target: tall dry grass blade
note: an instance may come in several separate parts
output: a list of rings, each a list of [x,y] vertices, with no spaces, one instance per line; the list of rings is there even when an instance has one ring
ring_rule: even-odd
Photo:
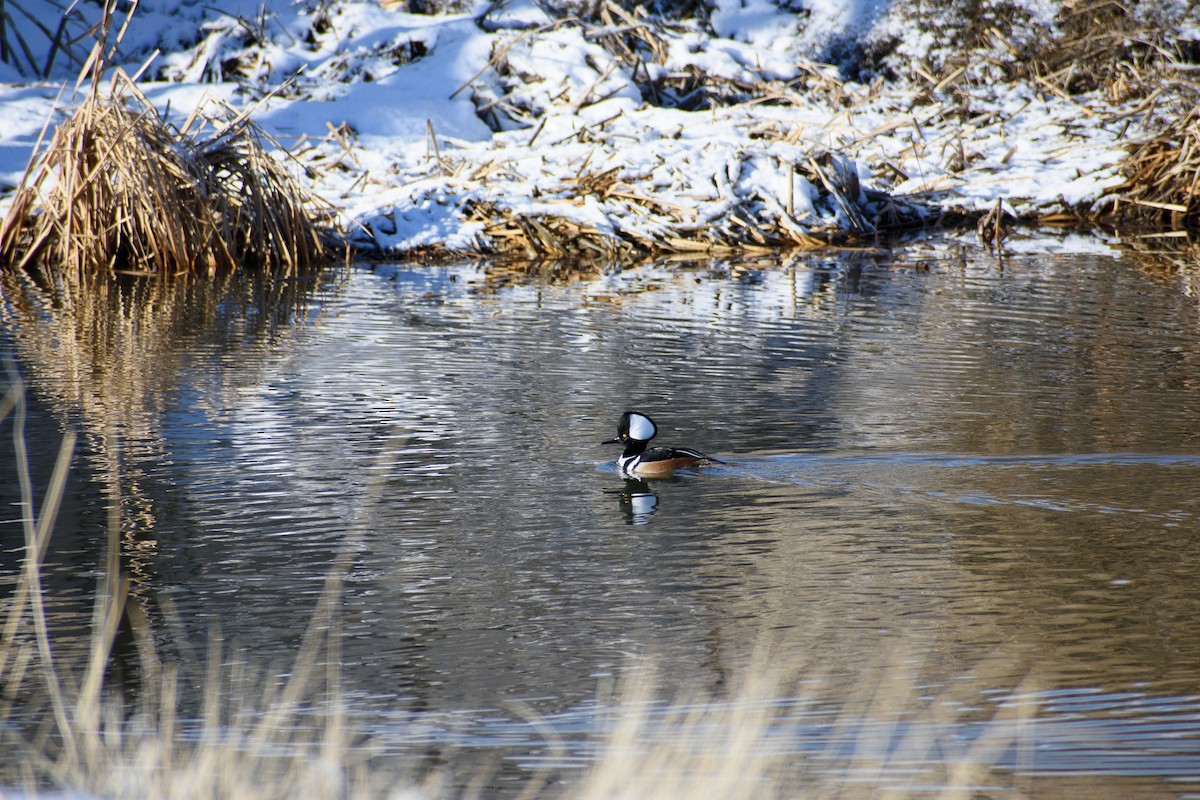
[[[104,568],[96,593],[93,615],[93,633],[89,657],[77,702],[77,717],[93,728],[97,725],[105,673],[129,595],[130,580],[122,575],[121,560],[121,508],[123,499],[120,482],[111,478],[121,472],[117,465],[122,461],[121,435],[113,429],[115,425],[110,419],[104,439],[110,441],[109,458],[112,467],[109,471],[108,521]]]
[[[74,704],[74,729],[78,731],[100,731],[102,724],[102,706],[105,675],[110,659],[128,594],[129,580],[116,581],[116,590],[98,591],[96,599],[98,622],[94,627],[90,642],[90,650],[79,692]],[[97,748],[94,737],[84,734],[81,738],[82,757],[85,764],[97,757]]]
[[[60,501],[74,444],[74,436],[68,435],[64,439],[42,507],[43,519],[49,518],[49,525],[41,523],[36,512],[33,486],[29,466],[29,455],[24,432],[27,412],[23,381],[13,370],[11,374],[15,396],[14,445],[21,496],[20,504],[25,532],[25,557],[21,580],[33,623],[42,678],[46,683],[54,718],[67,762],[74,762],[77,757],[73,728],[51,643],[41,583],[41,562],[48,542],[50,529]],[[19,615],[23,605],[12,612]]]
[[[17,629],[24,620],[29,587],[22,574],[9,605],[2,636],[0,636],[0,676],[8,674],[8,667],[17,639]],[[0,407],[0,422],[11,414],[15,412],[22,398],[23,388],[18,381],[12,381]],[[25,520],[29,508],[22,508],[22,518],[25,525],[27,539],[29,522]],[[27,496],[22,486],[23,504]],[[15,371],[10,369],[10,374],[15,376]],[[31,498],[28,504],[32,505]]]

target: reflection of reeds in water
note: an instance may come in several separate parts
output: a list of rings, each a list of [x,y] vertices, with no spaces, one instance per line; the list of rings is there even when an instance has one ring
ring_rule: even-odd
[[[20,465],[25,535],[24,563],[17,587],[0,612],[0,722],[0,789],[21,785],[28,792],[68,790],[99,797],[277,797],[334,798],[380,796],[396,782],[365,768],[371,751],[354,744],[338,691],[336,638],[332,621],[345,563],[336,564],[292,669],[277,673],[224,665],[225,654],[218,637],[211,642],[205,665],[166,662],[159,657],[145,619],[129,601],[129,585],[115,556],[119,547],[117,526],[110,527],[107,564],[97,590],[89,648],[64,655],[57,647],[42,601],[41,567],[71,454],[72,440],[68,437],[41,507],[35,510],[28,469]],[[131,627],[136,644],[136,685],[110,686],[118,630]],[[17,383],[0,404],[0,420],[15,411],[14,434],[20,459],[23,452],[24,395]]]
[[[86,431],[101,430],[116,422],[129,440],[152,441],[158,438],[158,419],[178,377],[189,370],[188,343],[211,336],[253,345],[289,329],[305,311],[312,291],[309,284],[250,275],[225,275],[212,282],[186,278],[137,280],[120,283],[104,279],[77,281],[60,275],[37,281],[27,273],[0,273],[0,322],[9,328],[22,363],[59,410],[82,419]]]
[[[148,465],[163,455],[162,418],[171,397],[191,368],[188,354],[196,339],[209,337],[245,350],[268,347],[280,332],[293,330],[296,317],[304,314],[311,288],[298,282],[242,272],[202,280],[193,278],[113,280],[47,274],[40,283],[29,272],[0,272],[0,322],[7,330],[23,371],[64,425],[81,431],[94,473],[107,492],[107,501],[118,513],[127,567],[138,580],[141,561],[152,560],[155,510],[146,487]]]

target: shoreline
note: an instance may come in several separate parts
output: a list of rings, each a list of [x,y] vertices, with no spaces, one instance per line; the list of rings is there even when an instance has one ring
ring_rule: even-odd
[[[1146,149],[1200,133],[1186,109],[1200,97],[1193,50],[1200,48],[1200,11],[1170,0],[1128,14],[1125,31],[1098,18],[1079,32],[1078,9],[1054,2],[1039,16],[1017,3],[1006,18],[956,19],[957,7],[915,18],[907,0],[870,4],[875,17],[825,36],[825,53],[853,50],[838,67],[811,59],[821,54],[806,28],[838,22],[756,0],[735,13],[718,3],[693,17],[670,18],[610,2],[594,4],[589,15],[564,3],[478,4],[462,13],[414,14],[351,0],[317,8],[287,7],[265,11],[257,29],[235,11],[206,20],[200,38],[159,56],[139,87],[172,125],[206,105],[205,95],[229,103],[285,147],[287,166],[302,186],[332,205],[345,240],[363,257],[639,260],[675,254],[722,256],[867,245],[910,231],[978,225],[981,238],[995,244],[1013,224],[1195,227],[1200,215],[1184,185],[1181,198],[1145,194],[1136,166],[1170,159]],[[0,81],[0,106],[13,111],[14,125],[0,136],[0,184],[14,184],[37,143],[36,119],[51,116],[60,83],[20,84]],[[133,56],[163,45],[137,26],[179,4],[160,0],[134,12],[126,47]],[[1103,59],[1090,50],[1056,73],[1049,58],[1113,32]],[[12,191],[0,194],[0,212],[12,206]],[[1171,15],[1178,31],[1152,28]],[[933,46],[930,33],[943,35],[949,45]]]

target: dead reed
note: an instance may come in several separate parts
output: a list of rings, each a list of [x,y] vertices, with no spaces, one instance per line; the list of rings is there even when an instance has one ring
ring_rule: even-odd
[[[1078,0],[1062,3],[1056,21],[1059,28],[1057,35],[1042,38],[1023,63],[1021,72],[1048,90],[1072,95],[1101,89],[1113,103],[1162,93],[1169,83],[1177,81],[1191,82],[1186,63],[1194,59],[1195,42],[1182,32],[1189,27],[1181,16],[1184,12],[1180,6],[1158,2],[1128,4],[1102,0]]]
[[[299,184],[282,164],[264,150],[265,135],[245,116],[220,107],[210,116],[197,109],[179,130],[168,124],[127,75],[119,70],[106,93],[95,82],[81,105],[55,129],[47,146],[33,158],[0,229],[0,266],[28,269],[36,267],[82,276],[123,271],[164,274],[213,273],[249,266],[290,275],[307,271],[328,255],[329,208]]]
[[[1114,189],[1113,215],[1121,219],[1132,219],[1177,230],[1197,227],[1200,223],[1200,108],[1193,107],[1165,126],[1159,134],[1134,146],[1121,167],[1127,181]]]
[[[17,0],[5,0],[0,6],[0,63],[12,66],[22,77],[33,76],[42,79],[48,78],[60,56],[78,67],[85,62],[90,46],[88,40],[96,32],[96,25],[89,20],[89,15],[75,3],[64,6]],[[45,48],[45,56],[36,55]],[[59,12],[55,20],[55,11]]]

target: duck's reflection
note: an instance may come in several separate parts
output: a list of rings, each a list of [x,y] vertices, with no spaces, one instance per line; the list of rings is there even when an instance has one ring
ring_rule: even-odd
[[[626,479],[624,488],[619,491],[621,507],[626,517],[627,523],[633,525],[639,525],[648,523],[652,515],[656,512],[659,499],[646,480],[640,479]]]

